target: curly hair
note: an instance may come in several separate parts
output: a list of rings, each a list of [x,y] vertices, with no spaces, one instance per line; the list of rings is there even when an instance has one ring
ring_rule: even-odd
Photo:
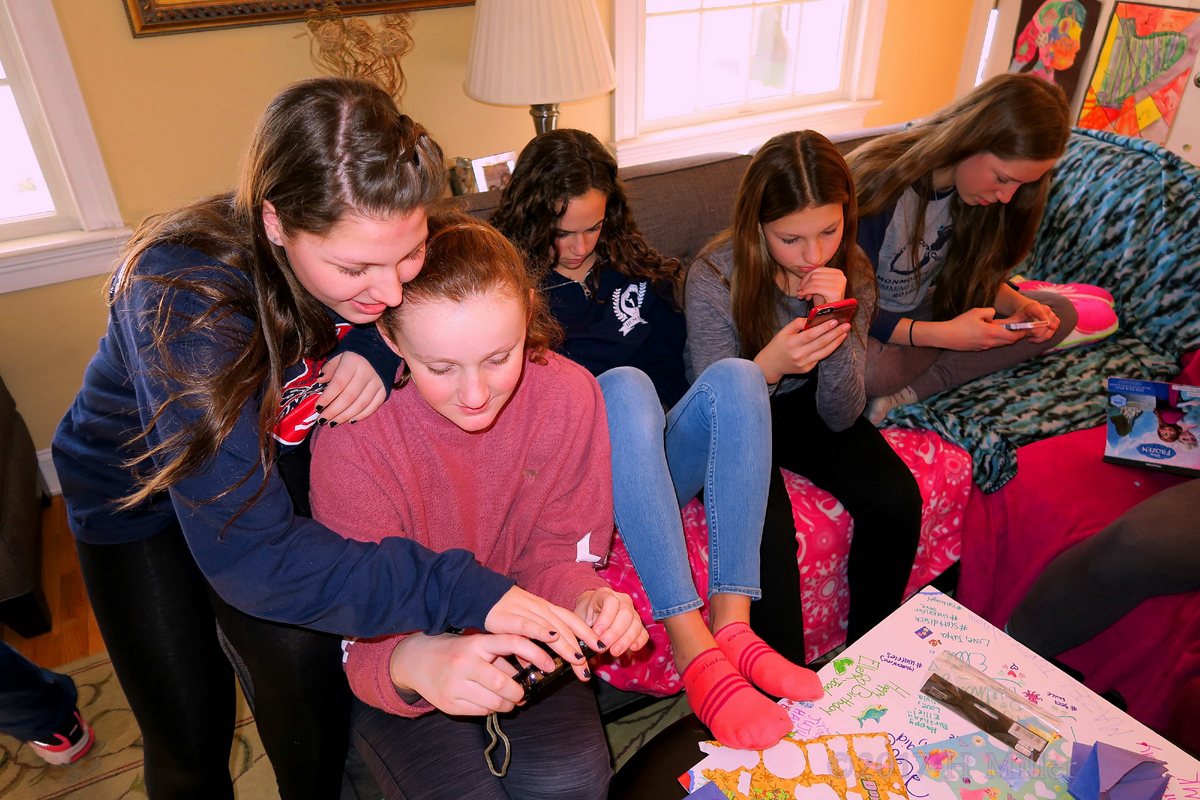
[[[528,359],[533,363],[546,364],[546,353],[561,344],[562,332],[528,270],[521,255],[511,243],[492,226],[452,208],[435,210],[428,222],[425,263],[417,277],[405,284],[403,304],[387,309],[378,322],[381,334],[393,341],[407,311],[429,302],[446,299],[461,304],[465,299],[504,293],[522,302],[528,321],[524,348]],[[404,386],[410,378],[408,365],[404,364],[397,388]]]
[[[337,345],[327,308],[304,288],[290,265],[284,248],[269,241],[263,221],[264,202],[273,204],[284,232],[325,235],[350,214],[379,220],[420,210],[439,198],[445,181],[442,150],[421,125],[401,113],[385,91],[366,81],[338,78],[319,78],[294,83],[273,100],[258,123],[235,190],[145,219],[128,243],[114,277],[110,303],[118,302],[138,282],[148,282],[160,299],[149,313],[158,363],[154,377],[174,389],[139,436],[143,439],[170,405],[200,410],[192,425],[172,433],[126,466],[139,477],[140,487],[117,503],[119,508],[133,508],[205,467],[220,452],[248,402],[259,403],[257,431],[264,481],[246,508],[262,493],[276,453],[271,433],[277,418],[285,371],[305,358],[323,358]],[[143,274],[138,265],[147,250],[168,243],[196,249],[217,262],[218,278],[201,278],[192,271],[159,277]],[[171,349],[183,337],[201,334],[229,356],[206,364],[177,357]],[[253,468],[211,500],[222,497],[251,479]],[[202,301],[203,310],[194,314],[183,311],[190,296]]]
[[[662,256],[646,242],[630,212],[625,190],[617,175],[617,163],[609,151],[591,134],[579,130],[561,129],[540,134],[525,147],[518,158],[510,183],[502,192],[500,204],[491,217],[491,223],[523,252],[534,279],[540,283],[558,262],[558,227],[570,201],[595,189],[606,197],[605,216],[596,249],[596,265],[585,280],[596,302],[604,302],[597,294],[601,269],[612,269],[632,279],[648,280],[658,293],[667,292],[678,307],[681,301],[684,272],[680,260]]]

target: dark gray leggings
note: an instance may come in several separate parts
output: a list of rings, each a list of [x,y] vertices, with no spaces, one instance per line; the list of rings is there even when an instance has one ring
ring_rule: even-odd
[[[1008,630],[1015,638],[1043,657],[1052,657],[1092,639],[1149,597],[1200,590],[1200,478],[1167,489],[1140,503],[1098,533],[1063,552],[1046,567],[1010,617]]]
[[[388,800],[459,800],[603,800],[613,773],[593,688],[568,674],[515,711],[499,716],[501,728],[513,749],[506,777],[498,779],[489,772],[483,753],[491,740],[482,717],[454,717],[437,711],[415,718],[400,717],[354,700],[352,714],[352,740]],[[493,753],[493,764],[501,765],[505,748],[502,741]]]
[[[872,338],[868,338],[866,364],[866,393],[869,398],[889,395],[911,386],[919,401],[977,378],[1019,364],[1059,344],[1075,327],[1078,316],[1073,304],[1061,295],[1049,292],[1029,292],[1024,295],[1051,307],[1060,320],[1060,327],[1048,342],[1033,344],[1023,339],[1013,344],[980,351],[967,352],[884,343]],[[929,299],[910,314],[910,319],[932,320],[931,303]]]

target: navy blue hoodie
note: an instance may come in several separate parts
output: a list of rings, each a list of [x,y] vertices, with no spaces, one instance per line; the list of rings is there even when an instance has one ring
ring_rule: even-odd
[[[119,512],[113,502],[137,488],[127,464],[176,431],[186,430],[201,412],[177,402],[169,405],[146,438],[137,440],[172,390],[158,377],[159,360],[149,322],[163,291],[153,281],[135,280],[110,309],[108,329],[85,373],[83,386],[55,434],[52,450],[73,534],[82,542],[101,545],[149,538],[177,521],[199,566],[218,594],[243,612],[266,619],[362,638],[419,630],[435,633],[450,627],[482,629],[488,611],[515,582],[478,565],[466,549],[436,553],[406,538],[392,537],[377,545],[348,540],[308,518],[297,516],[278,470],[271,470],[260,498],[230,523],[264,481],[259,456],[258,403],[244,406],[233,431],[210,464],[140,506]],[[162,245],[149,249],[138,262],[139,275],[178,275],[187,270],[189,280],[244,278],[199,252],[182,246]],[[178,361],[208,370],[231,359],[227,345],[198,332],[177,337],[170,350]],[[397,363],[372,329],[357,329],[344,334],[338,348],[364,354],[391,385]],[[315,366],[305,362],[286,371],[284,412],[315,400]],[[172,296],[171,307],[186,316],[201,313],[207,302],[192,293]],[[303,440],[307,424],[275,431],[283,451]],[[232,488],[249,471],[250,479]]]
[[[659,295],[647,280],[634,280],[612,269],[601,269],[595,300],[588,296],[583,284],[554,272],[550,273],[543,285],[551,312],[564,329],[565,339],[560,352],[596,375],[619,366],[635,367],[645,372],[652,382],[664,407],[671,409],[689,388],[685,365],[686,322],[683,314],[672,307],[668,295]]]

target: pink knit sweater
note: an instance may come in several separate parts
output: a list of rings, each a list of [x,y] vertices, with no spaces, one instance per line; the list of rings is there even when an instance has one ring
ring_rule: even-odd
[[[389,536],[406,536],[437,551],[459,548],[470,550],[485,567],[514,578],[519,586],[569,610],[585,590],[606,586],[589,560],[577,561],[577,555],[607,556],[613,530],[610,446],[602,395],[594,378],[582,367],[551,353],[545,366],[526,362],[522,381],[490,430],[468,434],[428,406],[412,383],[397,391],[373,415],[355,424],[320,430],[312,439],[311,500],[314,518],[346,537],[375,543]],[[345,667],[352,690],[364,702],[389,712],[412,717],[433,709],[425,700],[413,706],[400,699],[389,677],[390,654],[402,635],[346,643]]]

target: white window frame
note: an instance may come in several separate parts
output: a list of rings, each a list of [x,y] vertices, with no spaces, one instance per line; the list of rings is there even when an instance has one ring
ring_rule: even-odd
[[[101,274],[109,270],[132,230],[125,227],[52,4],[48,1],[0,0],[0,35],[3,39],[5,60],[22,113],[33,117],[26,124],[40,160],[50,161],[41,165],[55,197],[58,212],[71,221],[69,229],[12,239],[0,239],[0,294]]]
[[[615,140],[612,145],[620,165],[627,166],[659,160],[720,151],[743,151],[755,147],[775,134],[808,127],[829,134],[862,128],[865,113],[881,104],[873,98],[888,0],[852,0],[848,18],[849,43],[844,62],[843,97],[837,99],[776,109],[755,114],[741,114],[735,111],[729,118],[665,128],[669,121],[656,121],[639,129],[642,82],[639,72],[644,44],[645,0],[615,0],[615,57],[618,79],[614,100],[614,122]]]

